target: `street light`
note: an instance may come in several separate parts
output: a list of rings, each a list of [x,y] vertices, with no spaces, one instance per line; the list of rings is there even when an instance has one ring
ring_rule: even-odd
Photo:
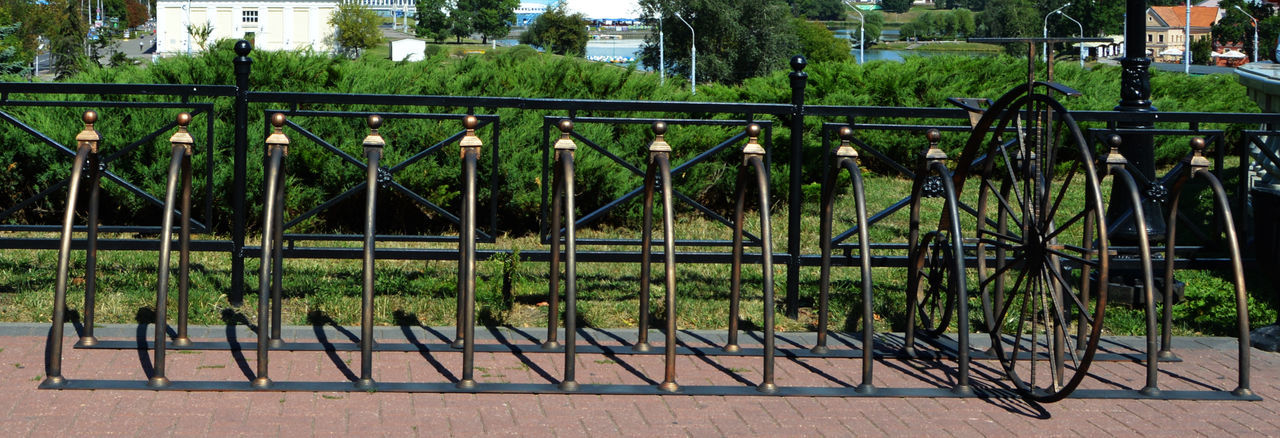
[[[693,28],[688,21],[684,19],[677,13],[672,13],[690,29],[691,33],[691,68],[690,72],[691,88],[691,94],[696,95],[696,35]]]
[[[1077,24],[1080,30],[1080,38],[1083,39],[1084,38],[1083,31],[1083,27],[1081,23],[1063,12],[1059,12],[1063,17]],[[1087,50],[1083,42],[1079,42],[1080,50],[1080,65],[1083,69],[1086,50]]]
[[[1254,29],[1253,48],[1253,62],[1258,62],[1258,51],[1257,47],[1258,41],[1258,21],[1251,15],[1246,11],[1238,5],[1233,6],[1239,10],[1251,19],[1253,24]]]
[[[1044,19],[1044,23],[1042,29],[1042,34],[1043,38],[1048,39],[1047,28],[1047,22],[1050,16],[1060,13],[1064,9],[1071,5],[1070,1],[1062,6],[1050,12],[1046,15]],[[1050,44],[1046,40],[1043,51],[1043,56],[1046,63],[1050,62],[1048,54]]]
[[[862,12],[850,1],[846,0],[846,5],[850,6],[859,16],[860,21],[858,42],[859,46],[859,52],[858,63],[861,64],[864,62],[864,50],[865,40],[864,36],[865,20]]]
[[[660,85],[665,85],[665,47],[663,31],[662,17],[661,13],[658,13],[659,29],[660,60]]]
[[[1191,1],[1187,0],[1185,4],[1185,20],[1184,43],[1184,52],[1183,56],[1184,70],[1184,74],[1189,74],[1189,68],[1191,60],[1191,50],[1190,46],[1191,42],[1191,35],[1190,31],[1191,25]]]

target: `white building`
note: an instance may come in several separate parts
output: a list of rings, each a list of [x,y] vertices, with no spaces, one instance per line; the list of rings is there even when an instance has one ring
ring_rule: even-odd
[[[293,50],[309,48],[318,51],[331,50],[328,40],[334,31],[329,21],[337,7],[337,0],[156,0],[156,52],[162,54],[176,54],[199,51],[198,41],[188,36],[187,27],[188,23],[196,25],[208,24],[213,28],[208,43],[221,39],[252,39],[256,50]]]

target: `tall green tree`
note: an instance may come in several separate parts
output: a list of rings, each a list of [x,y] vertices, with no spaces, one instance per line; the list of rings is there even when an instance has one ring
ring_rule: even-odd
[[[380,28],[381,18],[370,9],[353,0],[342,0],[339,4],[337,9],[331,17],[328,23],[336,29],[332,37],[332,44],[336,52],[343,56],[353,59],[358,58],[362,51],[380,44],[384,41]]]
[[[667,67],[676,75],[687,76],[691,69],[691,46],[697,44],[697,81],[737,83],[747,78],[759,76],[786,67],[788,60],[800,48],[789,18],[792,13],[784,0],[640,0],[642,20],[652,26],[653,32],[646,37],[646,42],[641,52],[641,61],[646,65],[656,69],[659,63],[658,16],[662,17]],[[695,33],[679,19],[676,14],[688,21]]]
[[[981,36],[996,37],[1023,37],[1040,36],[1041,20],[1037,10],[1030,0],[1000,0],[987,3],[986,9],[978,16],[976,32]]]
[[[57,0],[57,3],[51,2],[50,12],[57,17],[51,21],[47,29],[50,40],[50,48],[54,59],[53,64],[53,69],[57,78],[61,79],[82,70],[86,54],[86,43],[87,27],[84,21],[84,15],[75,0]]]
[[[449,35],[451,31],[447,9],[448,5],[446,0],[417,0],[416,4],[417,20],[415,27],[415,35],[422,38],[428,38],[437,43],[441,42]]]
[[[793,10],[793,15],[814,20],[839,20],[843,18],[846,6],[841,0],[788,0]]]
[[[913,0],[879,0],[879,3],[883,10],[890,13],[904,13],[910,10]]]
[[[1260,21],[1258,29],[1259,39],[1259,49],[1262,53],[1259,59],[1266,59],[1272,57],[1267,55],[1266,47],[1274,47],[1276,37],[1274,33],[1269,34],[1263,31],[1268,29],[1261,24],[1274,15],[1273,10],[1268,3],[1255,4],[1242,0],[1222,0],[1219,4],[1220,9],[1226,13],[1212,28],[1212,38],[1215,43],[1225,45],[1241,45],[1244,52],[1253,60],[1254,22],[1235,6],[1238,6]]]
[[[481,35],[482,43],[487,43],[489,38],[499,38],[505,36],[509,33],[511,25],[516,19],[514,10],[519,4],[519,0],[458,0],[458,9],[466,9],[470,16],[472,31]]]
[[[460,7],[456,7],[451,10],[449,15],[450,35],[455,37],[457,43],[461,43],[463,38],[469,38],[473,32],[472,21],[472,13],[468,10]]]
[[[22,26],[22,22],[12,22],[11,24],[5,25],[0,25],[0,75],[13,74],[26,74],[29,70],[29,59],[23,55],[21,41],[19,32]],[[0,10],[0,19],[5,18],[5,13]]]
[[[528,29],[520,38],[521,43],[540,47],[547,51],[562,55],[583,56],[588,38],[587,29],[589,22],[582,13],[569,13],[562,2],[549,8],[529,25]]]
[[[849,40],[837,38],[825,25],[800,18],[794,18],[792,22],[800,45],[801,51],[811,62],[845,61],[850,59],[850,47]]]

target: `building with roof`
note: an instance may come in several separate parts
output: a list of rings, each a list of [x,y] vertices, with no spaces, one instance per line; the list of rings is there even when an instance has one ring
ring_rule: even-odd
[[[1155,6],[1147,8],[1146,27],[1147,48],[1150,52],[1158,56],[1163,53],[1169,56],[1176,51],[1179,58],[1187,40],[1187,11],[1185,6]],[[1190,13],[1190,35],[1191,41],[1211,37],[1212,26],[1219,18],[1219,8],[1215,6],[1192,6]]]
[[[328,40],[335,30],[328,22],[337,7],[337,0],[158,0],[156,4],[156,52],[160,54],[177,54],[198,51],[197,42],[188,37],[187,25],[209,25],[212,29],[208,43],[221,39],[247,39],[253,41],[255,50],[293,50],[310,48],[319,51],[331,51]]]

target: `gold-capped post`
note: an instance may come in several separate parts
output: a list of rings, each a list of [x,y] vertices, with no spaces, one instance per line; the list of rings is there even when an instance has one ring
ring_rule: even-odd
[[[561,132],[561,136],[554,145],[554,149],[559,150],[568,150],[572,151],[576,150],[576,145],[571,138],[571,134],[574,128],[573,122],[568,119],[562,119],[558,124],[558,128]]]
[[[939,148],[938,146],[941,136],[940,131],[936,129],[930,129],[926,131],[926,138],[929,144],[929,147],[925,154],[925,159],[930,161],[937,160],[945,160],[948,158],[946,153]]]
[[[836,157],[858,158],[858,153],[852,146],[851,141],[853,137],[853,132],[851,128],[847,126],[844,126],[839,129],[838,133],[841,140],[841,143],[836,152]]]
[[[267,153],[269,154],[271,148],[277,146],[281,148],[284,154],[288,154],[288,146],[290,142],[289,138],[283,133],[283,127],[286,120],[284,114],[280,113],[274,113],[270,119],[271,124],[273,127],[273,132],[267,138],[265,142],[267,146]]]
[[[182,112],[176,116],[176,122],[178,126],[178,130],[171,136],[170,141],[175,146],[180,145],[184,147],[185,153],[188,156],[192,155],[194,141],[189,132],[188,127],[192,119],[190,113]]]
[[[460,141],[460,146],[463,150],[464,153],[467,148],[476,148],[477,151],[483,144],[482,140],[476,135],[475,131],[479,124],[479,121],[477,117],[473,115],[466,115],[463,119],[463,125],[466,131],[464,136]]]
[[[672,150],[670,146],[665,140],[665,134],[667,131],[667,124],[662,121],[657,121],[652,124],[651,128],[655,135],[655,140],[649,145],[649,152],[653,153],[656,152],[671,152]]]
[[[1119,135],[1113,134],[1107,138],[1110,149],[1106,161],[1106,165],[1118,165],[1123,166],[1128,163],[1127,159],[1120,153],[1118,149],[1122,142],[1122,139]]]
[[[90,110],[83,113],[82,118],[84,125],[84,129],[76,136],[76,140],[79,146],[88,146],[91,153],[98,153],[98,145],[101,138],[94,125],[98,119],[98,114],[94,111]]]
[[[1206,147],[1206,141],[1201,137],[1195,137],[1190,140],[1190,145],[1192,149],[1192,154],[1189,160],[1189,165],[1195,170],[1201,170],[1211,167],[1211,163],[1203,154],[1203,152]]]
[[[380,115],[370,115],[367,119],[367,125],[370,130],[369,134],[363,139],[363,146],[367,148],[381,148],[385,146],[385,141],[378,131],[384,121]]]
[[[744,159],[751,155],[765,155],[765,150],[759,142],[759,137],[762,130],[758,124],[752,123],[747,126],[746,131],[748,137],[748,141],[742,151],[744,155]]]

